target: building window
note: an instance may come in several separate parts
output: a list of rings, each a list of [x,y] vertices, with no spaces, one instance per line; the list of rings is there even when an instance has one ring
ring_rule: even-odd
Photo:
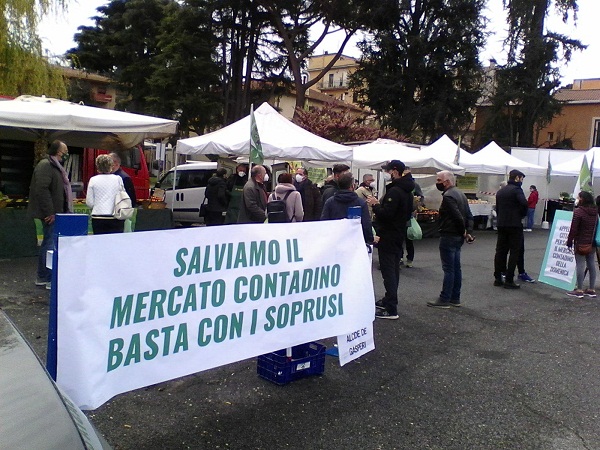
[[[333,88],[334,86],[334,74],[329,74],[328,77],[328,87]]]
[[[596,118],[594,119],[593,132],[592,147],[596,147],[600,146],[600,118]]]
[[[554,132],[548,132],[547,139],[548,142],[552,142],[554,139]]]

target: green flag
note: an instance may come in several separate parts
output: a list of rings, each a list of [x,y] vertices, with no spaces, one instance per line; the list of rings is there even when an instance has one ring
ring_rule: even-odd
[[[580,171],[579,180],[579,186],[581,191],[587,191],[593,195],[592,180],[591,171],[590,173],[590,168],[588,165],[587,158],[584,154],[584,157]]]
[[[551,175],[552,167],[550,157],[550,153],[548,153],[548,162],[547,169],[546,178],[548,185],[551,181]]]
[[[249,162],[252,164],[256,164],[263,165],[264,160],[260,138],[254,115],[253,106],[251,104],[251,112],[250,117],[251,121],[250,140],[250,147]]]

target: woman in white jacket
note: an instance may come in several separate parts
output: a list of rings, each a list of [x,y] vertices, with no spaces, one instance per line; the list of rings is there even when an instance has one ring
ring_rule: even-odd
[[[124,229],[124,220],[120,220],[113,217],[116,196],[124,187],[121,177],[112,173],[113,166],[114,162],[111,156],[107,154],[97,156],[95,162],[98,174],[91,178],[88,185],[86,197],[86,203],[92,210],[91,214],[93,234],[121,233]]]

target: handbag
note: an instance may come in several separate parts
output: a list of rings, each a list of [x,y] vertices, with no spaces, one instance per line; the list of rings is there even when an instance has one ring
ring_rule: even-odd
[[[576,244],[575,253],[579,255],[586,255],[592,253],[593,249],[593,247],[592,243],[588,243],[590,244]]]
[[[115,198],[115,203],[114,207],[113,216],[115,219],[122,220],[130,219],[133,217],[134,211],[131,200],[125,190],[120,190],[117,194]]]
[[[207,206],[208,206],[206,197],[204,197],[204,199],[200,206],[199,213],[199,217],[205,217],[207,213]]]
[[[407,238],[414,241],[414,240],[418,240],[422,239],[423,235],[422,230],[416,219],[417,218],[412,217],[410,221],[410,225],[407,229]]]
[[[597,222],[596,227],[594,240],[595,244],[596,247],[600,247],[600,227],[597,226],[598,224],[598,222]]]

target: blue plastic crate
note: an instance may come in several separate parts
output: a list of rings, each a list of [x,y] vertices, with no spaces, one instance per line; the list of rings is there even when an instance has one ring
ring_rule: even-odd
[[[291,359],[286,356],[286,349],[279,350],[274,352],[259,356],[257,363],[257,371],[258,375],[276,384],[283,385],[295,380],[312,375],[318,375],[323,373],[325,369],[325,346],[315,342],[311,342],[293,347]]]

